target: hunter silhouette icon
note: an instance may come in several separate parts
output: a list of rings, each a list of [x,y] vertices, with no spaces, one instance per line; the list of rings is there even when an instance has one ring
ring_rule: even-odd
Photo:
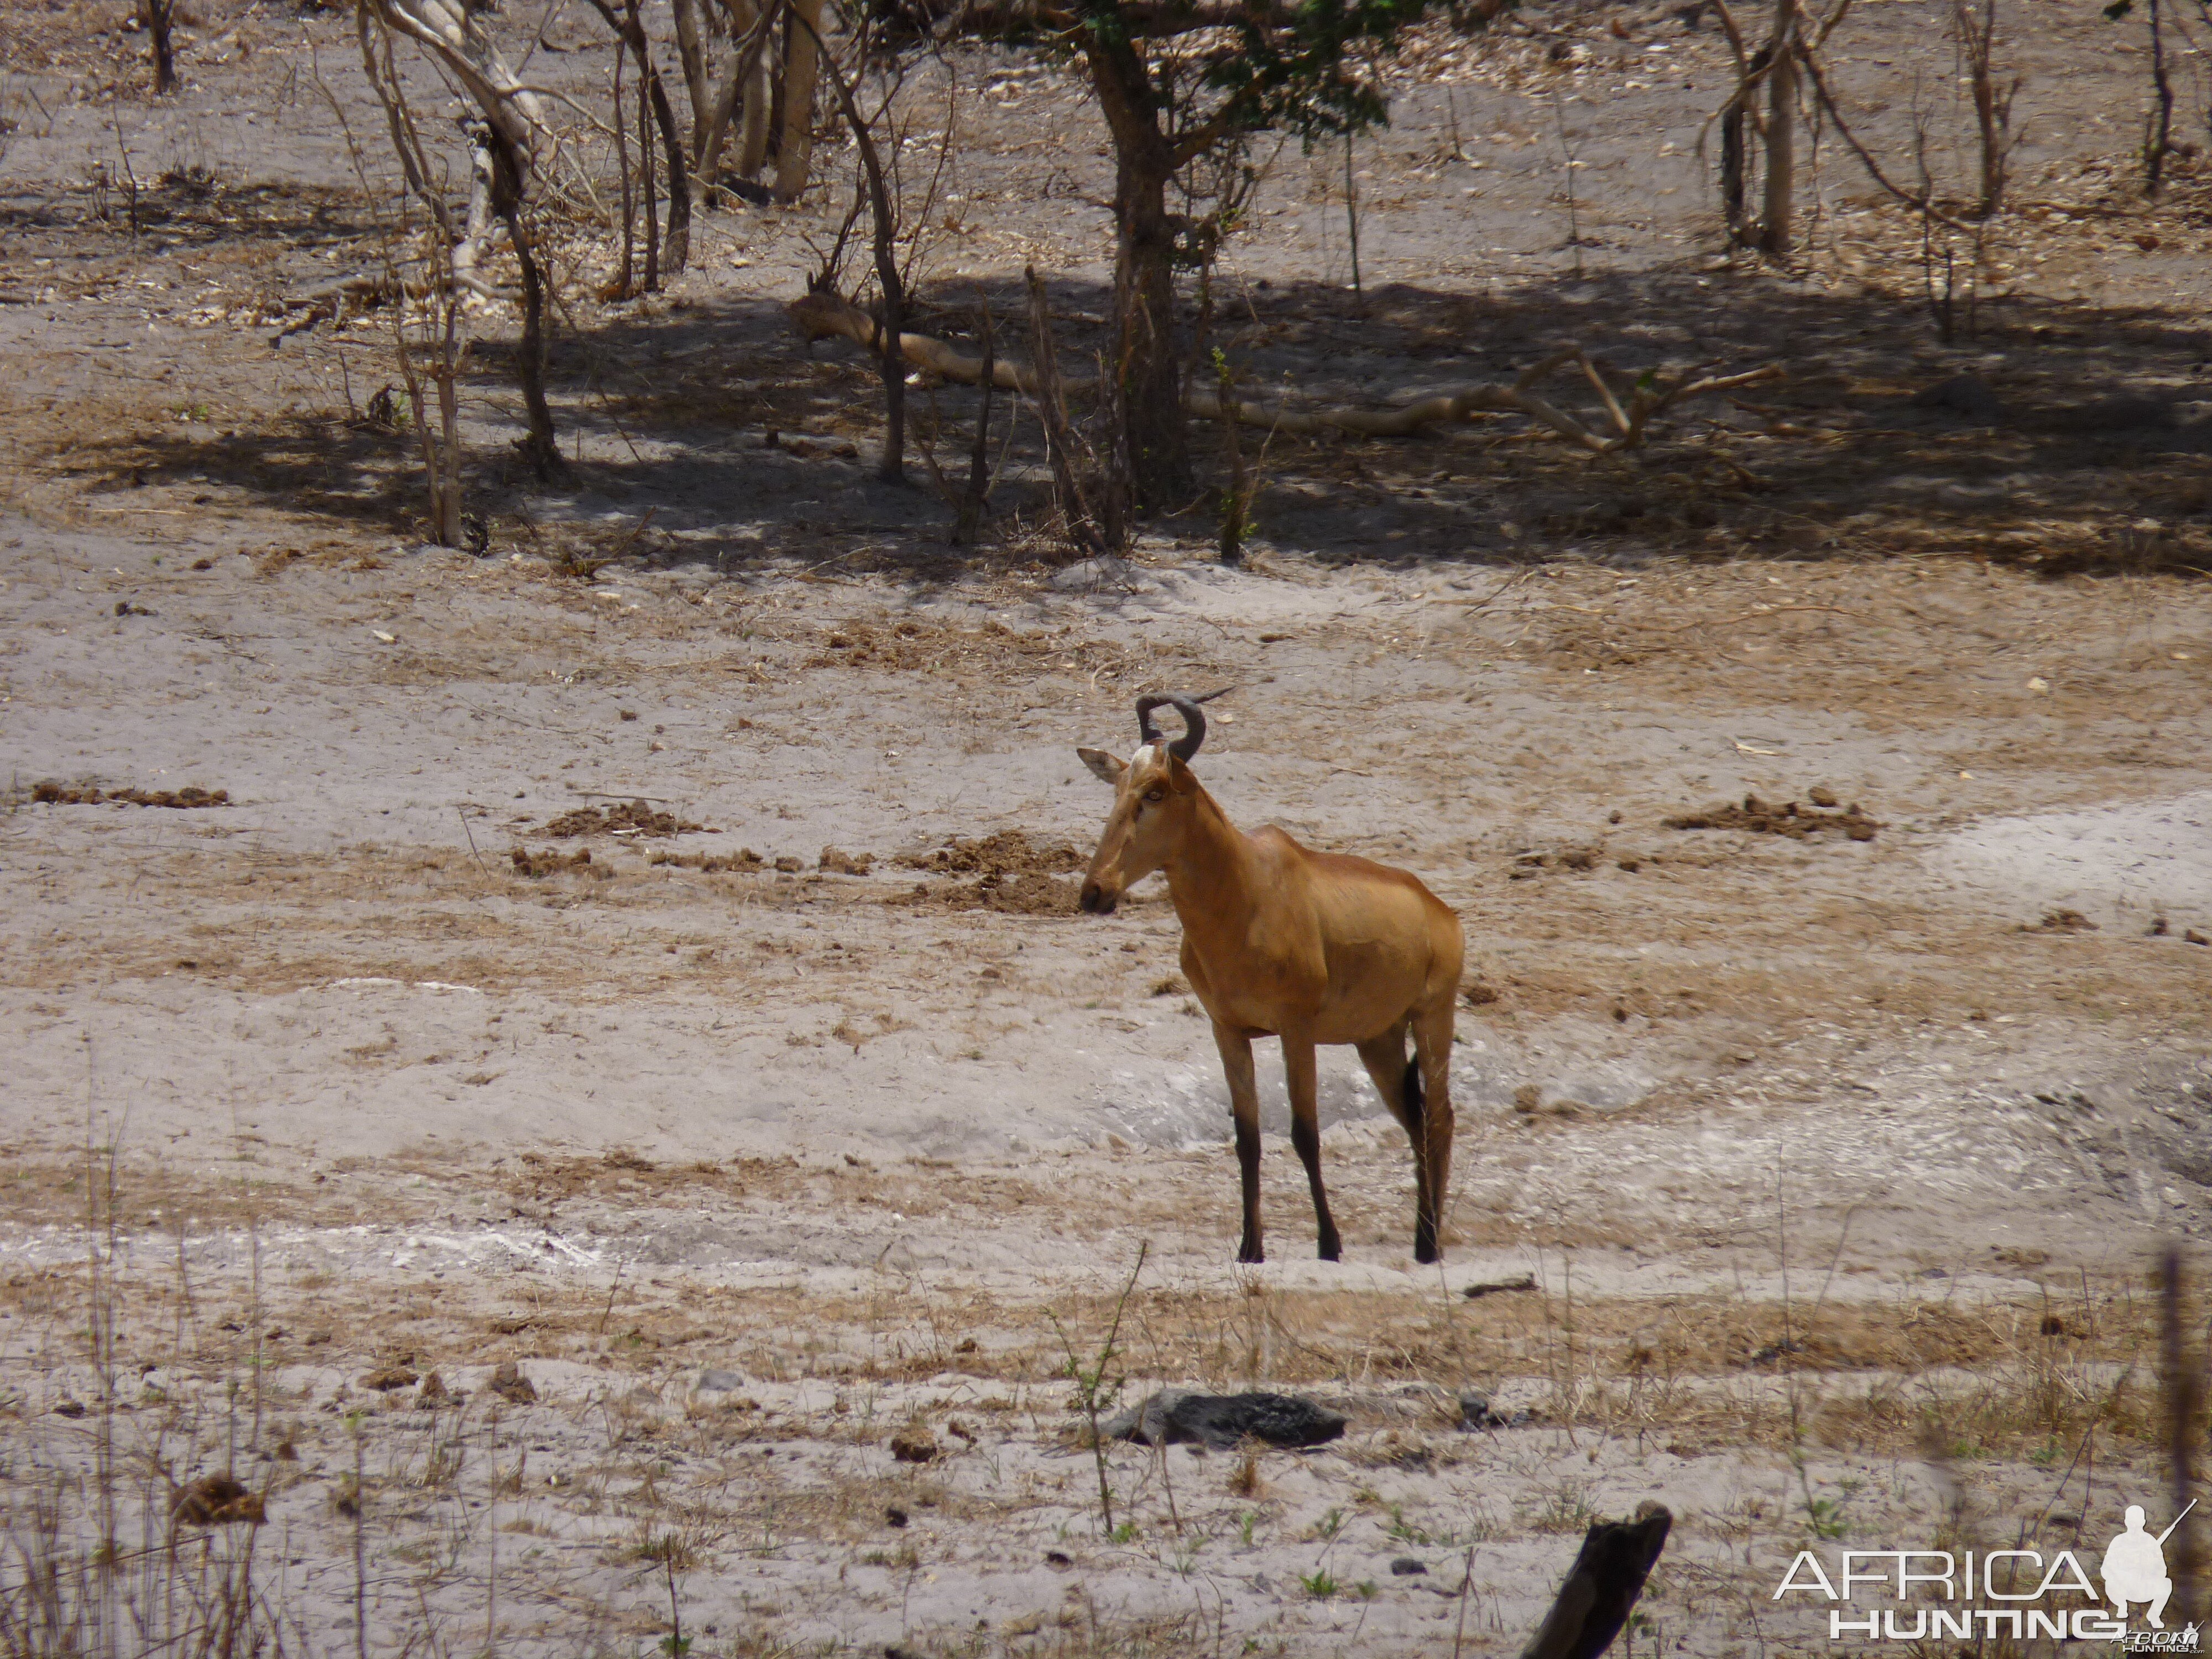
[[[2147,1618],[2152,1627],[2163,1629],[2162,1614],[2173,1587],[2164,1562],[2163,1544],[2194,1506],[2194,1499],[2164,1532],[2154,1536],[2144,1531],[2145,1512],[2140,1505],[2130,1505],[2124,1511],[2125,1531],[2111,1540],[2100,1566],[2107,1599],[2112,1602],[2118,1618],[2126,1620],[2130,1602],[2147,1602]]]

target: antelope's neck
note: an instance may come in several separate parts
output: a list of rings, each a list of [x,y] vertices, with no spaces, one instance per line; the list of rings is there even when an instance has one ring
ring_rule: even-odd
[[[1202,787],[1195,802],[1192,830],[1175,857],[1164,867],[1171,898],[1187,934],[1207,933],[1245,916],[1257,902],[1257,883],[1249,843]]]

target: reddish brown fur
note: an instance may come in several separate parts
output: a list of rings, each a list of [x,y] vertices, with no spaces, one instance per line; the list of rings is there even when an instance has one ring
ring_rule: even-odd
[[[1322,1043],[1352,1043],[1413,1146],[1417,1192],[1416,1259],[1437,1261],[1454,1131],[1448,1071],[1463,947],[1459,918],[1412,874],[1355,857],[1310,851],[1273,825],[1248,836],[1236,829],[1184,762],[1164,744],[1146,744],[1127,763],[1097,750],[1078,751],[1096,775],[1116,786],[1116,798],[1081,890],[1085,910],[1109,914],[1130,884],[1163,870],[1184,931],[1182,966],[1211,1019],[1230,1087],[1243,1182],[1243,1227],[1239,1261],[1263,1260],[1258,1202],[1259,1116],[1251,1040],[1269,1036],[1282,1039],[1295,1146],[1307,1172],[1316,1214],[1321,1257],[1338,1260],[1341,1243],[1329,1212],[1319,1164],[1315,1047]],[[1411,1031],[1420,1088],[1409,1092],[1405,1039]]]

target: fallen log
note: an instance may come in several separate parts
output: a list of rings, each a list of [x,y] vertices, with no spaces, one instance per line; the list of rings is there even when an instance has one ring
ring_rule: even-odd
[[[788,304],[787,313],[808,343],[831,337],[848,338],[872,354],[879,354],[879,325],[872,316],[833,293],[816,289]],[[950,344],[929,337],[902,331],[898,341],[901,357],[915,367],[959,384],[980,385],[983,374],[983,360],[965,356]],[[1000,358],[992,363],[992,384],[997,388],[1036,396],[1039,387],[1033,370]],[[1062,387],[1084,387],[1093,383],[1088,378],[1062,379]]]
[[[1640,447],[1652,419],[1683,399],[1780,378],[1787,372],[1778,363],[1726,376],[1698,374],[1674,380],[1647,375],[1629,390],[1626,400],[1608,384],[1599,365],[1578,345],[1551,352],[1507,384],[1475,386],[1387,410],[1336,407],[1310,410],[1236,399],[1226,413],[1243,425],[1295,435],[1408,436],[1483,414],[1518,413],[1592,453],[1606,454]],[[815,290],[788,304],[788,314],[806,340],[844,337],[872,352],[878,351],[879,324],[866,312],[830,291]],[[902,332],[898,341],[901,357],[919,369],[959,384],[979,385],[984,372],[982,361],[928,336]],[[1534,390],[1541,381],[1569,365],[1577,367],[1600,396],[1605,416],[1602,425],[1587,424]],[[994,386],[1036,397],[1038,381],[1032,369],[999,358],[991,364]],[[1183,392],[1183,407],[1194,416],[1220,421],[1225,411],[1218,393],[1192,385]],[[1064,389],[1095,385],[1090,377],[1063,380]]]

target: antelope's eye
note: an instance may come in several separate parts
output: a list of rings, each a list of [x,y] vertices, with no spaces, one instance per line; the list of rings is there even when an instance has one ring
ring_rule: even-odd
[[[1146,802],[1156,804],[1164,799],[1166,792],[1164,787],[1156,786],[1146,791],[1143,798]]]

